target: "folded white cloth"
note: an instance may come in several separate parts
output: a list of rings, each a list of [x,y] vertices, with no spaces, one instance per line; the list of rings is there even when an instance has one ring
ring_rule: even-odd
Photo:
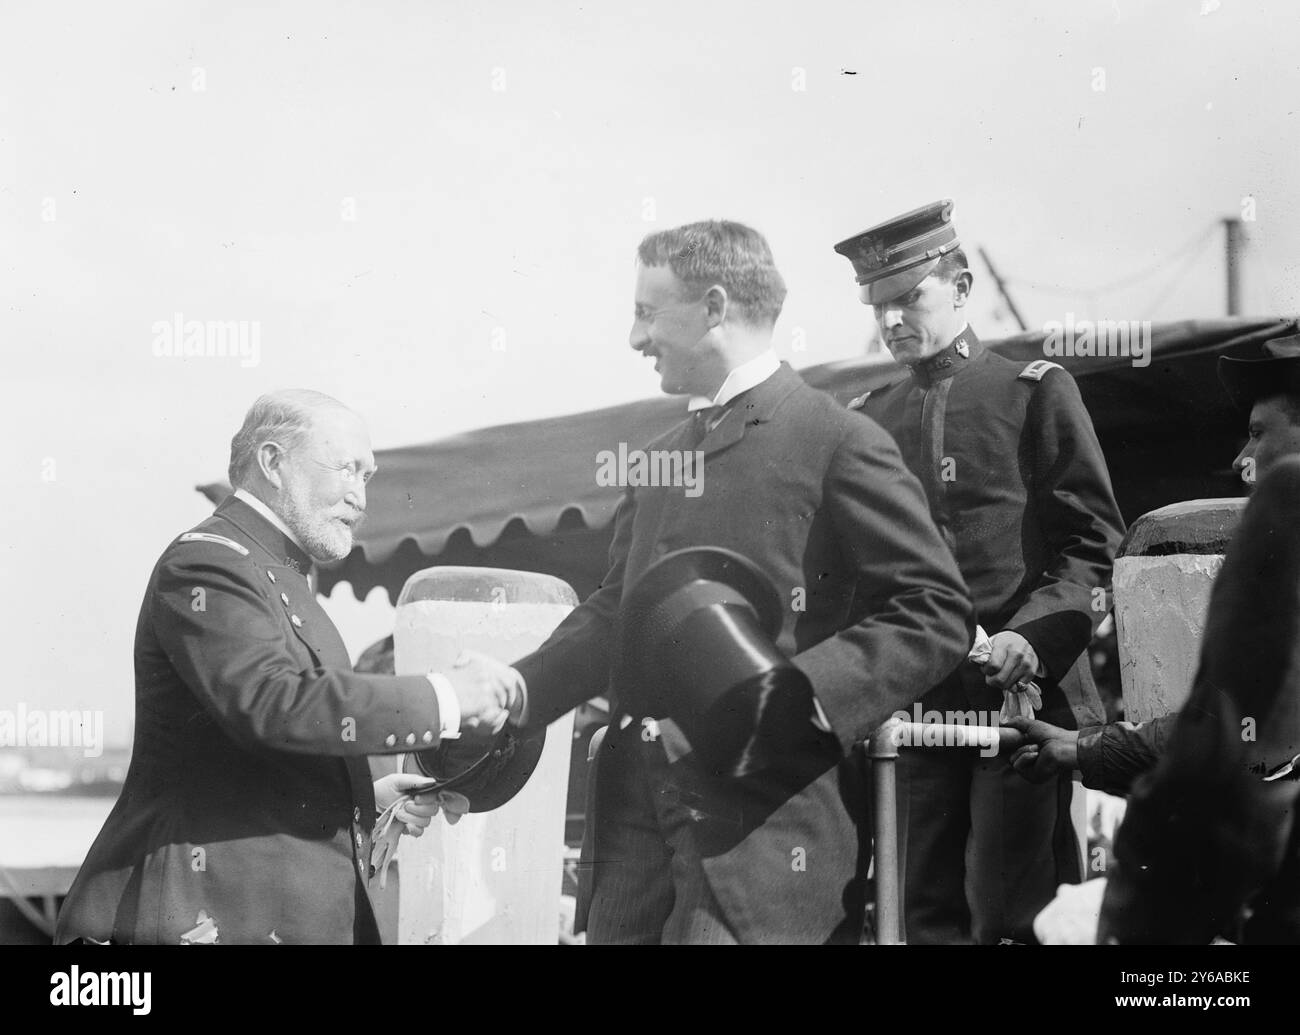
[[[1041,709],[1042,705],[1041,691],[1037,684],[1031,680],[1025,680],[1017,684],[1014,688],[1003,691],[1003,702],[998,722],[1005,724],[1010,718],[1021,717],[1033,720],[1036,709]],[[983,628],[977,625],[975,638],[967,659],[977,665],[984,665],[991,657],[992,649],[991,640]]]

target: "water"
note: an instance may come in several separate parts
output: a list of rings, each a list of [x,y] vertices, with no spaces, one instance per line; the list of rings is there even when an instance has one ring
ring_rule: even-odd
[[[79,867],[116,801],[116,797],[81,797],[62,795],[0,795],[0,868],[8,870],[53,870]]]

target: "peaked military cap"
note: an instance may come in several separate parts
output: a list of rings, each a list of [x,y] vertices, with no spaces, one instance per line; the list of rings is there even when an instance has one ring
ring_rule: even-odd
[[[863,302],[873,305],[885,303],[911,290],[935,270],[941,257],[961,246],[951,219],[953,204],[952,200],[943,200],[916,209],[877,225],[835,245],[835,251],[849,259],[853,265]]]

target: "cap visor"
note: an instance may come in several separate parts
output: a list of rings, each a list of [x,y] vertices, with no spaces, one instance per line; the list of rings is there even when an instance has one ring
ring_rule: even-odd
[[[885,304],[898,298],[910,291],[918,285],[937,268],[940,258],[934,258],[909,268],[872,281],[860,286],[860,297],[865,304],[874,305]]]

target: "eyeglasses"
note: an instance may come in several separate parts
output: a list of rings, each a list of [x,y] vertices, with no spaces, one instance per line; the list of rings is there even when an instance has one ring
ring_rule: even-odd
[[[318,467],[335,472],[345,484],[352,485],[358,482],[367,484],[375,472],[375,468],[362,475],[360,467],[356,462],[342,463],[327,462],[308,455],[309,460]]]
[[[651,322],[661,314],[671,309],[697,304],[707,296],[702,294],[699,298],[676,301],[654,310],[649,310],[637,305],[634,311],[634,321],[639,322]]]

